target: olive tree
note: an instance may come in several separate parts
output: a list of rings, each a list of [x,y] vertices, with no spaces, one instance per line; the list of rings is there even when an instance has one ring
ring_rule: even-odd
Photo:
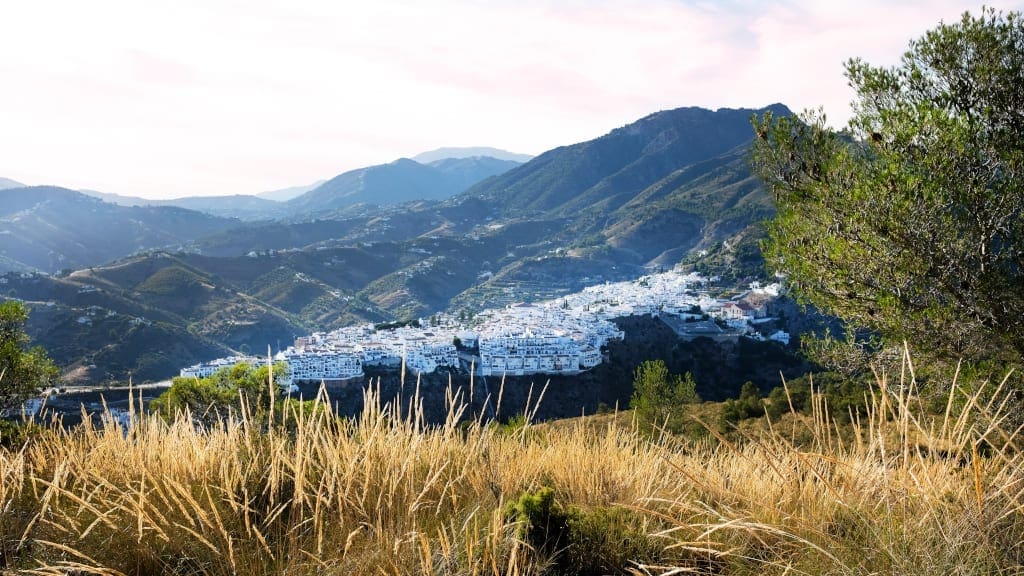
[[[941,24],[911,44],[896,67],[875,67],[857,58],[845,63],[846,76],[856,95],[852,117],[845,131],[831,130],[822,112],[806,112],[801,118],[755,118],[754,168],[776,196],[778,209],[763,247],[768,265],[788,274],[791,284],[807,302],[892,341],[905,340],[942,358],[1019,359],[1024,349],[1024,42],[1021,14],[986,10],[976,17],[966,12],[957,23]]]
[[[43,388],[55,385],[59,382],[59,371],[41,347],[29,347],[29,338],[25,331],[28,314],[26,307],[20,302],[11,300],[0,303],[0,409],[11,409],[29,397],[36,394]]]

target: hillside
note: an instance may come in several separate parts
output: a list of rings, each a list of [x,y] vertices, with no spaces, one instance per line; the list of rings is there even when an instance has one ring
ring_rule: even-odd
[[[907,377],[870,387],[865,412],[850,424],[833,415],[842,411],[816,398],[811,414],[785,410],[770,423],[763,417],[730,430],[721,420],[725,405],[684,405],[680,411],[694,426],[687,436],[654,432],[632,412],[606,407],[608,414],[549,424],[532,421],[535,404],[503,399],[505,410],[527,416],[503,421],[480,418],[462,402],[486,396],[485,387],[450,389],[433,381],[415,387],[420,399],[404,402],[371,386],[365,396],[367,407],[357,417],[336,419],[325,406],[254,403],[238,417],[202,427],[181,412],[170,424],[154,414],[123,424],[109,412],[94,415],[97,425],[32,433],[27,443],[15,436],[0,448],[0,499],[5,509],[0,535],[10,544],[0,562],[4,572],[52,574],[282,574],[288,566],[301,573],[491,575],[697,574],[731,576],[799,574],[1006,575],[1024,572],[1024,495],[1019,487],[1024,473],[1011,390],[990,391],[967,377],[963,389],[982,388],[936,414],[925,411],[909,361],[898,373]],[[442,424],[424,426],[422,399],[451,400]]]
[[[213,257],[196,254],[154,252],[76,271],[61,277],[38,274],[8,274],[0,277],[2,294],[28,301],[32,310],[29,332],[35,342],[50,350],[54,360],[76,379],[85,382],[127,379],[130,373],[139,381],[171,377],[184,365],[224,355],[232,351],[251,353],[290,344],[297,337],[318,329],[329,329],[360,322],[392,320],[394,311],[382,309],[364,293],[367,287],[392,273],[417,264],[421,255],[396,245],[381,245],[370,251],[358,247],[266,253],[257,256]]]
[[[182,246],[199,238],[237,227],[239,222],[176,207],[127,207],[114,205],[81,193],[57,187],[38,186],[8,189],[0,191],[0,266],[10,262],[6,269],[29,268],[51,273],[64,269],[77,269],[96,265],[143,250],[168,246]]]
[[[473,156],[461,158],[445,158],[430,162],[428,165],[438,170],[447,176],[457,189],[464,190],[490,177],[504,173],[520,165],[523,162],[512,160],[507,160],[486,156]]]
[[[777,116],[790,114],[789,110],[779,103],[760,110],[740,109],[723,109],[712,111],[699,108],[682,108],[656,113],[590,141],[554,149],[499,177],[473,187],[461,196],[484,198],[506,215],[565,215],[581,209],[609,212],[623,206],[641,192],[680,169],[726,154],[738,147],[748,145],[752,138],[750,116],[770,110]]]

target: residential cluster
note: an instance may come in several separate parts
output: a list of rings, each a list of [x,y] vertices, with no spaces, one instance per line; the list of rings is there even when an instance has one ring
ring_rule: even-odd
[[[736,338],[743,334],[762,338],[755,325],[768,321],[768,304],[779,295],[779,284],[752,284],[748,290],[730,299],[717,299],[707,294],[708,280],[694,273],[685,275],[673,271],[643,276],[635,281],[602,284],[562,298],[483,311],[467,324],[445,314],[433,317],[429,325],[384,326],[360,325],[301,337],[274,358],[287,363],[291,382],[341,381],[364,377],[364,367],[401,368],[417,373],[429,373],[441,368],[473,368],[480,375],[574,374],[595,367],[603,361],[602,349],[610,340],[623,338],[623,332],[610,320],[626,316],[658,315],[682,337]],[[237,362],[260,361],[252,358],[232,357],[185,368],[181,375],[201,377]],[[788,344],[789,335],[779,330],[768,337]]]
[[[478,353],[476,360],[481,375],[519,375],[543,373],[571,374],[597,366],[602,360],[601,349],[610,339],[621,339],[624,333],[606,319],[580,314],[576,314],[549,301],[535,305],[522,305],[500,310],[490,310],[478,315],[475,330],[467,334],[474,339]]]
[[[315,333],[307,337],[298,338],[294,345],[278,353],[274,359],[288,363],[290,379],[295,382],[345,380],[364,376],[364,366],[400,368],[404,364],[405,369],[415,373],[430,373],[442,367],[458,368],[459,358],[452,333],[438,329],[427,329],[405,326],[378,330],[373,325],[360,325],[323,333]]]
[[[261,362],[261,358],[250,356],[228,356],[230,357],[221,358],[180,369],[180,377],[204,378],[210,376],[221,369],[232,367],[240,363],[245,363],[255,365]]]

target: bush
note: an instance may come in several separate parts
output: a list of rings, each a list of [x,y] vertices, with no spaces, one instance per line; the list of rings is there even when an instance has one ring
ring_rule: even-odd
[[[722,405],[720,418],[723,428],[734,425],[743,420],[763,416],[765,412],[765,403],[761,397],[760,390],[751,382],[747,381],[743,385],[738,399],[728,399]]]
[[[569,524],[569,515],[554,502],[555,491],[549,487],[544,487],[532,493],[528,492],[521,494],[517,500],[506,505],[504,512],[507,519],[518,523],[519,537],[532,546],[536,553],[546,556],[554,556],[568,540]]]

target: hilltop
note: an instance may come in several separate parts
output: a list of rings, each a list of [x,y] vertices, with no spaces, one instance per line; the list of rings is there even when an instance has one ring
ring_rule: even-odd
[[[637,571],[741,575],[786,573],[1013,574],[1022,570],[1021,478],[1024,460],[1014,446],[1018,433],[1007,427],[1006,397],[998,394],[988,401],[978,392],[950,405],[944,416],[926,413],[911,392],[918,383],[900,380],[886,391],[872,387],[863,417],[849,424],[834,419],[819,397],[810,413],[791,412],[723,431],[715,421],[727,405],[691,404],[680,410],[694,421],[690,435],[649,434],[629,411],[542,425],[531,423],[537,400],[505,399],[507,410],[522,415],[503,422],[479,421],[462,409],[473,388],[423,389],[432,397],[454,399],[440,425],[424,426],[423,403],[404,401],[370,386],[359,417],[335,419],[322,404],[275,401],[276,408],[258,405],[214,426],[197,426],[182,413],[170,422],[121,409],[102,413],[102,423],[65,431],[37,431],[25,446],[0,447],[0,498],[8,512],[0,529],[6,542],[31,541],[32,546],[11,546],[0,562],[8,570],[191,574],[197,571],[270,575],[291,569],[312,573],[334,570],[348,574],[625,574]]]

